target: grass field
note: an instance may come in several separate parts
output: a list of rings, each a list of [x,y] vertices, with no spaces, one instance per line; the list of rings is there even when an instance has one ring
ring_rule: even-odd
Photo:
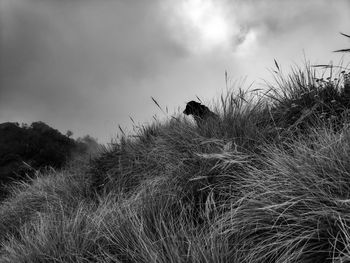
[[[62,171],[47,171],[28,183],[19,183],[13,187],[11,196],[0,204],[0,262],[214,262],[340,262],[350,262],[350,143],[349,116],[350,102],[344,82],[349,75],[349,69],[336,70],[322,78],[309,64],[303,69],[297,68],[285,76],[276,62],[275,82],[266,85],[268,90],[245,91],[244,85],[224,94],[213,103],[214,110],[220,117],[220,121],[207,123],[199,129],[189,118],[176,114],[167,120],[140,127],[134,136],[124,136],[120,141],[102,149],[98,157],[90,163],[75,160]]]

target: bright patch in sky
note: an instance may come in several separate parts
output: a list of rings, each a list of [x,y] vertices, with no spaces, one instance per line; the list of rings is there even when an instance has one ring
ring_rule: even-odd
[[[182,5],[184,19],[188,19],[189,22],[192,23],[192,26],[197,29],[199,34],[203,41],[207,41],[209,45],[214,45],[219,44],[226,41],[228,36],[228,26],[220,9],[214,5],[212,1],[204,0],[186,0]]]
[[[225,15],[223,3],[219,1],[214,2],[213,0],[185,0],[181,1],[171,1],[167,7],[167,10],[171,12],[174,16],[171,22],[172,26],[179,27],[177,31],[178,35],[177,36],[178,40],[186,43],[192,51],[210,51],[215,48],[222,47],[228,47],[232,34],[235,30],[235,24],[229,21]]]

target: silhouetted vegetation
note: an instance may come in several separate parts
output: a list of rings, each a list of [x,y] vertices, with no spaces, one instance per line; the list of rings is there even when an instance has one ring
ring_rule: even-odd
[[[0,124],[0,197],[5,194],[4,186],[11,182],[26,179],[33,176],[38,170],[50,167],[56,169],[62,168],[67,162],[71,158],[72,154],[84,154],[97,148],[97,142],[92,137],[88,136],[80,138],[76,141],[70,138],[73,132],[69,132],[66,136],[62,134],[57,130],[52,128],[43,122],[34,122],[30,125],[7,122]]]
[[[350,52],[350,48],[346,48],[348,49],[342,49],[334,51],[335,52]],[[343,33],[339,33],[342,35],[348,38],[350,38],[350,35],[345,34]]]
[[[268,85],[270,89],[267,95],[272,99],[271,116],[273,120],[279,127],[287,130],[302,131],[313,126],[319,126],[319,121],[322,120],[322,123],[326,123],[336,129],[341,127],[350,110],[350,88],[347,83],[348,78],[350,73],[345,70],[339,71],[336,75],[333,71],[338,67],[319,65],[313,67],[324,67],[330,71],[329,75],[325,77],[316,77],[316,71],[311,65],[307,65],[305,71],[297,68],[292,69],[292,74],[286,77],[280,72],[276,72],[275,79],[276,85]],[[275,61],[277,69],[279,69],[277,62]]]

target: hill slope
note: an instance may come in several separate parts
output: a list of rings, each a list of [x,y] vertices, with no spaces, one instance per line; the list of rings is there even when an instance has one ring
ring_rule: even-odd
[[[14,188],[12,196],[0,205],[0,262],[344,262],[350,259],[350,133],[348,127],[348,102],[345,98],[343,80],[318,81],[309,68],[305,71],[296,71],[288,77],[281,76],[276,87],[265,96],[261,97],[252,93],[227,94],[216,104],[221,121],[214,123],[210,122],[199,128],[181,116],[176,116],[164,123],[157,123],[141,128],[134,138],[126,138],[106,149],[90,164],[76,164],[61,171],[41,175],[30,183],[23,183]]]
[[[84,155],[93,155],[99,146],[95,139],[87,135],[76,140],[70,138],[66,135],[61,134],[59,131],[42,122],[34,122],[30,125],[7,122],[8,123],[0,123],[0,200],[6,196],[7,192],[6,188],[8,184],[34,176],[37,170],[41,170],[49,168],[59,169],[65,166],[66,163],[77,156],[81,157]]]

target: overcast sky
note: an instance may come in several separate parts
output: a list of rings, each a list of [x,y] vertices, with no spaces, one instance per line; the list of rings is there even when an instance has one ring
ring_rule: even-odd
[[[256,85],[271,77],[270,69],[274,66],[274,57],[286,71],[293,64],[302,64],[305,55],[313,63],[328,63],[332,60],[338,64],[342,55],[331,51],[341,48],[349,48],[349,40],[338,33],[350,34],[350,0],[331,1],[325,0],[131,0],[0,0],[0,123],[8,121],[26,122],[43,121],[64,133],[70,128],[76,137],[89,134],[104,143],[116,137],[118,123],[127,130],[131,130],[130,116],[138,123],[150,122],[155,114],[161,117],[162,113],[151,100],[151,95],[171,112],[184,108],[186,102],[199,96],[203,101],[211,101],[225,89],[225,69],[232,81],[246,77]]]

